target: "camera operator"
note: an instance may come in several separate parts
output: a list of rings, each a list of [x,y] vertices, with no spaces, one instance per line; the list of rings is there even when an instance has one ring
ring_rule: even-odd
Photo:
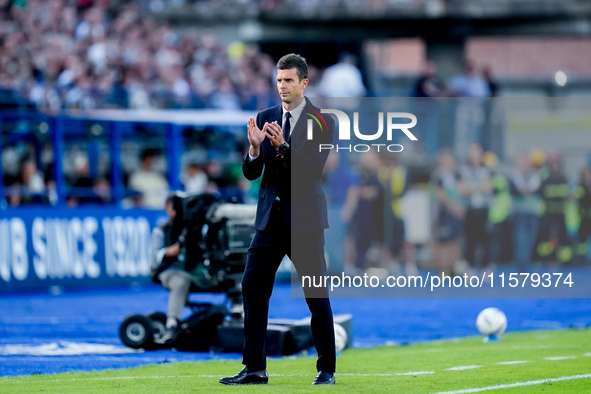
[[[186,270],[185,259],[185,251],[182,245],[183,232],[184,228],[182,198],[175,194],[170,194],[166,200],[165,209],[170,219],[154,229],[152,235],[151,251],[152,267],[152,278],[155,283],[159,282],[170,291],[168,303],[166,330],[159,342],[164,343],[174,339],[180,320],[182,311],[185,304],[192,284],[199,285],[199,278]]]

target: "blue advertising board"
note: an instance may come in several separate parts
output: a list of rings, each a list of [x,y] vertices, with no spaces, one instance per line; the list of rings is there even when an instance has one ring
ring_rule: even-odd
[[[110,208],[98,207],[76,208],[27,207],[4,210],[0,210],[0,291],[7,291],[37,289],[53,286],[79,287],[84,286],[105,286],[136,282],[149,282],[150,264],[150,249],[151,231],[158,221],[166,217],[165,212],[156,210]]]

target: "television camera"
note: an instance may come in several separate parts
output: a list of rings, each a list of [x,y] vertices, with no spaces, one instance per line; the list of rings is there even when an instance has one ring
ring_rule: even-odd
[[[253,227],[257,206],[240,204],[208,194],[182,198],[183,229],[178,239],[181,249],[178,259],[185,262],[185,270],[196,276],[198,285],[193,283],[189,293],[223,293],[227,301],[217,305],[210,303],[187,301],[185,305],[193,311],[191,315],[179,323],[179,328],[172,339],[164,340],[167,316],[162,312],[151,312],[146,315],[134,314],[127,317],[120,326],[119,332],[122,342],[129,347],[139,349],[175,348],[181,350],[229,352],[242,352],[244,337],[244,320],[241,285],[249,246],[255,231]],[[313,342],[309,318],[299,319],[269,319],[266,350],[268,355],[287,355],[297,353],[313,346]],[[351,346],[351,315],[336,315],[334,321],[344,327],[349,336],[346,345]],[[159,273],[168,268],[166,262],[152,272],[152,277],[157,278]]]

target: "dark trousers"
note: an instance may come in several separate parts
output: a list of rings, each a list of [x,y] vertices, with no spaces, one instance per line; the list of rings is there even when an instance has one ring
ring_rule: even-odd
[[[326,275],[326,267],[324,257],[324,230],[313,231],[292,235],[282,219],[279,204],[275,204],[265,231],[256,231],[249,250],[242,285],[245,319],[245,338],[243,362],[251,371],[266,369],[265,341],[267,329],[269,302],[272,293],[276,272],[283,258],[287,254],[292,261],[299,275]],[[318,355],[317,370],[334,373],[336,360],[333,317],[327,289],[315,289],[313,294],[305,291],[306,301],[311,313],[311,327],[315,345]]]
[[[514,258],[520,272],[528,272],[531,268],[531,262],[533,253],[534,253],[536,237],[538,233],[539,219],[538,215],[536,213],[524,212],[516,212],[514,219],[514,227],[513,234],[515,242],[514,247]]]
[[[465,228],[465,258],[472,267],[486,267],[489,262],[489,234],[487,230],[488,210],[486,209],[469,209],[467,212],[464,224]],[[479,263],[477,260],[477,249],[479,245],[482,249],[482,256]]]

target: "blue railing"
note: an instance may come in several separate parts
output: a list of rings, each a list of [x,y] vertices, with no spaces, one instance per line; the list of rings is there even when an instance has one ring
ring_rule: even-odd
[[[35,152],[35,161],[40,164],[43,144],[50,142],[54,159],[51,164],[51,170],[55,184],[55,206],[65,206],[67,196],[94,196],[94,192],[88,188],[73,187],[67,185],[63,159],[67,152],[67,143],[79,141],[85,144],[91,178],[96,178],[101,157],[101,146],[108,145],[110,189],[113,204],[120,204],[128,193],[124,180],[124,168],[122,160],[122,144],[127,140],[133,140],[139,144],[142,139],[138,129],[146,130],[160,140],[167,165],[166,177],[171,190],[180,190],[182,186],[179,178],[186,141],[183,132],[187,129],[199,128],[204,135],[223,134],[226,141],[229,137],[235,140],[236,151],[230,152],[214,147],[213,151],[218,151],[217,156],[235,157],[246,139],[246,125],[248,118],[252,113],[245,111],[229,111],[197,110],[177,111],[157,110],[148,112],[117,110],[99,110],[82,114],[52,115],[35,112],[0,112],[0,149],[3,150],[24,140],[33,145]],[[0,201],[6,201],[7,189],[4,177],[5,170],[0,161]],[[11,192],[21,194],[24,190],[19,187],[11,188]]]

